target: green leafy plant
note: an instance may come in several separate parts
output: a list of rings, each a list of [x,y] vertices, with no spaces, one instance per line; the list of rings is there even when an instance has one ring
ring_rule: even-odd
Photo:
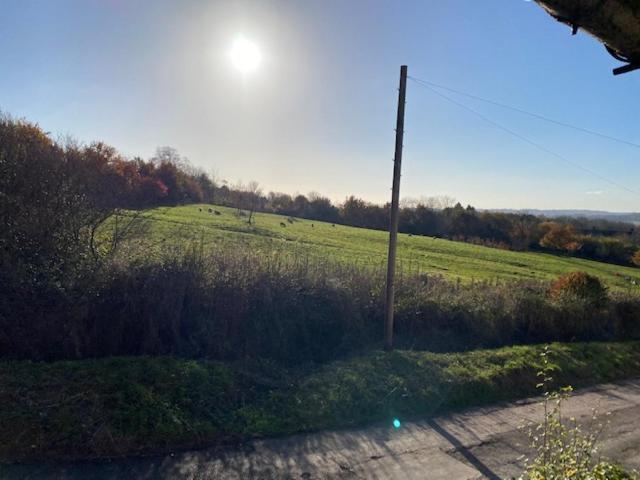
[[[593,410],[591,426],[587,430],[580,426],[576,419],[563,417],[563,404],[570,396],[573,390],[570,385],[552,391],[554,365],[549,360],[549,350],[546,346],[541,355],[543,368],[537,373],[541,381],[536,386],[543,391],[543,400],[544,416],[542,422],[532,427],[529,433],[532,447],[536,454],[519,480],[563,480],[567,479],[584,480],[606,480],[637,479],[636,473],[629,473],[620,467],[598,457],[597,442],[606,424],[598,421],[597,411]]]

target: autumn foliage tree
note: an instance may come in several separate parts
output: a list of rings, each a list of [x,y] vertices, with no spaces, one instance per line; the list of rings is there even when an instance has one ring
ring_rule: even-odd
[[[540,245],[543,247],[555,250],[563,250],[571,252],[574,252],[580,248],[580,244],[576,235],[574,228],[570,225],[549,221],[539,225],[544,234],[540,240]]]
[[[65,147],[54,143],[40,128],[33,124],[2,117],[0,121],[0,228],[0,276],[10,285],[35,285],[45,281],[64,283],[85,259],[87,226],[102,214],[95,209],[96,203],[90,198],[91,188],[89,183],[96,165],[83,161],[83,150],[73,146]]]
[[[0,217],[3,227],[0,231],[1,268],[7,282],[36,283],[43,279],[60,283],[69,280],[80,265],[96,259],[94,242],[97,229],[118,209],[137,209],[160,205],[213,201],[215,186],[206,174],[191,168],[187,160],[168,147],[161,148],[149,162],[140,158],[126,159],[114,148],[102,142],[95,142],[84,146],[70,142],[65,145],[54,142],[35,124],[0,116]]]

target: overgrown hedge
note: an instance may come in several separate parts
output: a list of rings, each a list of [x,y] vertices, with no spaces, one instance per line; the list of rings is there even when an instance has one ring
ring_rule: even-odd
[[[205,255],[199,252],[138,264],[112,264],[83,279],[72,290],[51,286],[35,291],[13,284],[3,292],[0,304],[0,358],[50,360],[128,355],[168,355],[226,360],[265,358],[288,364],[328,361],[358,350],[381,344],[383,331],[384,272],[305,260],[280,254],[267,257],[228,251]],[[600,287],[597,302],[581,291],[559,296],[548,284],[527,284],[451,283],[438,277],[413,275],[399,278],[397,293],[396,333],[399,346],[445,351],[556,341],[590,341],[640,338],[640,299],[607,293]]]

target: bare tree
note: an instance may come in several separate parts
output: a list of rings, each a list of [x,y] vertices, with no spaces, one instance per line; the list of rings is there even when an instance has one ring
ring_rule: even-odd
[[[400,200],[400,207],[404,209],[406,208],[411,209],[415,208],[421,205],[421,200],[420,198],[412,197],[405,197]]]
[[[245,203],[245,190],[246,188],[242,181],[238,181],[237,183],[231,185],[229,189],[231,202],[232,206],[236,208],[236,215],[241,217],[242,213]]]
[[[157,147],[154,156],[150,159],[154,164],[159,165],[163,163],[168,163],[175,166],[188,173],[194,173],[194,169],[191,164],[188,158],[180,155],[176,148],[168,146],[163,146],[161,147]]]
[[[248,222],[250,224],[252,223],[253,215],[260,202],[260,198],[262,195],[262,191],[257,181],[250,181],[247,185],[245,191],[247,195],[247,200],[249,213]]]
[[[426,198],[425,201],[424,206],[437,210],[442,210],[446,208],[451,208],[456,204],[456,200],[452,197],[444,195],[445,196],[435,196]]]

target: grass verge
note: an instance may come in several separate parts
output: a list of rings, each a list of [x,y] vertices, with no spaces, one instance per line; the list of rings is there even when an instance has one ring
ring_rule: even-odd
[[[518,346],[498,349],[444,354],[410,351],[381,352],[375,351],[315,368],[284,369],[270,362],[228,363],[189,360],[167,357],[125,357],[49,363],[18,361],[0,362],[0,460],[10,462],[52,458],[78,459],[165,452],[170,450],[239,441],[255,437],[282,435],[328,428],[345,428],[399,416],[403,418],[535,395],[536,373],[541,367],[541,346]],[[640,376],[640,342],[557,344],[551,346],[551,360],[558,384],[585,385]]]

